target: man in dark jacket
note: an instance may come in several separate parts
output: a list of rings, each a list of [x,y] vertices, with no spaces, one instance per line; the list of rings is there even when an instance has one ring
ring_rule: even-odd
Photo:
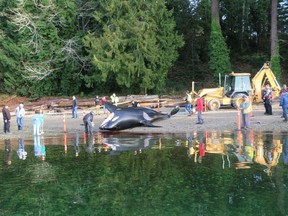
[[[6,104],[2,110],[2,112],[4,123],[4,133],[6,133],[10,134],[10,121],[11,117],[10,112],[7,105]]]
[[[88,134],[88,133],[92,134],[93,132],[94,124],[93,120],[94,112],[92,111],[88,113],[83,117],[83,121],[85,126],[85,133]]]
[[[272,107],[271,103],[272,97],[272,91],[269,85],[267,84],[265,87],[265,88],[262,95],[263,103],[264,101],[265,113],[263,114],[268,115],[272,115]]]

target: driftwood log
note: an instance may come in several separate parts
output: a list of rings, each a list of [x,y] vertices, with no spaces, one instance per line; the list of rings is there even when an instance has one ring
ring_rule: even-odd
[[[10,112],[11,110],[16,108],[20,103],[23,103],[26,110],[29,111],[42,110],[45,112],[63,112],[64,110],[71,109],[72,105],[72,98],[41,98],[32,100],[27,98],[19,97],[14,96],[6,99],[7,100],[2,100],[2,107],[7,104],[10,108]],[[159,103],[159,107],[165,107],[182,106],[185,102],[181,96],[168,96],[164,95],[159,97],[158,95],[130,95],[126,96],[118,96],[119,100],[118,107],[127,107],[132,106],[132,101],[136,101],[139,102],[141,107],[157,108]],[[95,107],[95,98],[77,98],[78,108],[81,109],[87,109]],[[107,101],[110,101],[110,97],[106,96]]]

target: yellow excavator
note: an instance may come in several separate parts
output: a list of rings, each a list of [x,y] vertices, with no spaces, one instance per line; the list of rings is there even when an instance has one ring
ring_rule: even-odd
[[[241,102],[241,99],[243,95],[250,97],[254,103],[261,102],[262,100],[262,91],[265,85],[269,84],[273,92],[273,96],[278,97],[281,90],[281,87],[278,82],[268,62],[267,61],[251,80],[251,73],[237,73],[233,72],[228,75],[225,75],[224,86],[216,88],[204,88],[195,93],[194,86],[194,82],[192,82],[192,90],[191,94],[199,96],[203,98],[209,110],[216,111],[222,106],[231,106],[235,108],[238,108]]]

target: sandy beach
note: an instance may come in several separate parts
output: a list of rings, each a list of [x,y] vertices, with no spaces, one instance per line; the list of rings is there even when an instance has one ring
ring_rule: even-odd
[[[197,114],[188,117],[188,114],[182,106],[180,111],[175,115],[168,119],[153,122],[154,125],[161,126],[159,127],[138,127],[121,131],[119,132],[140,133],[184,133],[194,131],[232,131],[238,129],[237,118],[238,120],[238,111],[232,108],[223,108],[218,111],[208,111],[203,113],[204,120],[204,124],[200,125],[196,124],[197,120]],[[84,132],[84,127],[82,119],[84,114],[91,110],[80,110],[78,112],[79,117],[75,119],[72,118],[71,111],[67,110],[62,113],[44,113],[44,132],[45,136],[55,136],[66,133]],[[258,131],[287,131],[288,126],[288,122],[283,122],[283,118],[281,118],[282,110],[279,105],[279,101],[273,101],[273,115],[271,116],[264,115],[264,108],[263,104],[253,105],[253,114],[251,117],[251,130]],[[32,120],[33,114],[27,114],[24,118],[24,125],[23,130],[18,131],[16,123],[16,119],[14,115],[12,115],[11,124],[11,134],[5,134],[2,129],[0,133],[0,139],[11,138],[16,138],[33,137],[33,127]],[[106,117],[102,112],[100,115],[95,115],[94,120],[95,126],[94,131],[99,133],[99,127]],[[161,108],[160,112],[170,112],[171,108]],[[3,128],[3,120],[1,117],[0,122]],[[10,114],[14,114],[12,110]]]

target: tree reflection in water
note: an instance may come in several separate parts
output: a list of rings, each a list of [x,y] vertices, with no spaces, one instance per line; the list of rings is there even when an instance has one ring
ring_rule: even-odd
[[[287,155],[287,136],[283,133],[253,133],[249,131],[231,132],[216,132],[212,131],[182,134],[122,134],[98,133],[91,137],[83,137],[76,133],[53,139],[43,137],[25,141],[26,160],[19,160],[18,155],[12,153],[18,150],[18,140],[5,141],[0,147],[0,159],[5,162],[0,166],[0,209],[2,215],[35,215],[39,214],[54,215],[56,211],[58,215],[213,215],[253,215],[258,212],[262,215],[286,215],[288,210],[285,204],[288,200],[286,195],[287,173],[285,164]],[[43,151],[46,158],[42,160]],[[38,152],[34,157],[32,152]],[[79,156],[74,157],[77,151]],[[9,159],[11,163],[7,166]]]

